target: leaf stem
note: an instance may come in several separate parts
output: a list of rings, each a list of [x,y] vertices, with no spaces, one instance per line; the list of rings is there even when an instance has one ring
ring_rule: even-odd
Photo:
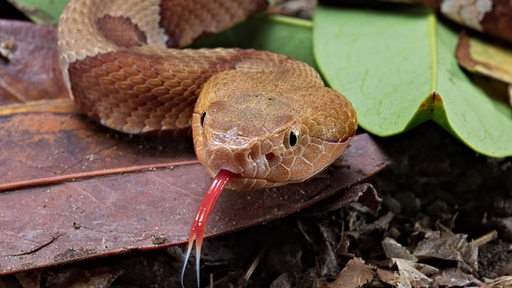
[[[313,27],[312,21],[294,17],[291,17],[279,15],[270,15],[269,14],[268,19],[274,22],[278,23],[289,24],[287,25],[302,27],[310,29]]]
[[[437,50],[438,46],[437,31],[436,29],[437,23],[436,15],[432,9],[428,17],[428,25],[430,42],[430,46],[431,72],[432,74],[430,91],[436,91],[437,86],[438,60]]]

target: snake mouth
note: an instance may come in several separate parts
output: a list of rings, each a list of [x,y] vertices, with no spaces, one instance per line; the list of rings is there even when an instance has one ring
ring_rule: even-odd
[[[263,177],[257,177],[245,176],[241,173],[235,173],[227,169],[218,169],[214,170],[211,170],[211,175],[216,175],[223,170],[227,171],[233,175],[227,184],[226,183],[226,188],[236,190],[247,191],[251,191],[263,189],[272,187],[281,186],[287,183],[266,179]]]

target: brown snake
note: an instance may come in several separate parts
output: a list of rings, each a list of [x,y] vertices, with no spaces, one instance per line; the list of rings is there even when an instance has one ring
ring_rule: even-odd
[[[357,127],[355,110],[342,95],[324,86],[318,74],[305,64],[287,57],[263,51],[232,49],[176,49],[187,45],[200,36],[218,32],[243,20],[249,15],[268,8],[267,0],[114,0],[73,0],[62,16],[59,28],[60,63],[71,95],[89,117],[113,129],[132,134],[172,131],[178,133],[192,128],[197,156],[213,175],[218,173],[212,193],[208,192],[192,228],[187,259],[194,241],[197,237],[196,265],[199,269],[199,252],[206,219],[223,186],[219,178],[223,178],[225,183],[231,176],[230,188],[242,190],[263,188],[303,181],[320,172],[341,154]],[[391,0],[395,2],[418,2],[437,7],[449,17],[473,28],[512,41],[510,1],[502,0],[463,1],[459,0]]]
[[[187,45],[200,36],[217,32],[244,20],[248,15],[267,9],[267,0],[203,0],[199,1],[179,0],[73,0],[67,7],[60,20],[59,31],[60,64],[70,92],[76,102],[89,117],[112,129],[132,134],[160,133],[164,131],[183,132],[191,127],[197,156],[213,176],[220,171],[231,171],[229,187],[238,190],[257,189],[304,181],[322,171],[342,153],[357,127],[356,114],[351,104],[340,93],[325,87],[317,72],[306,64],[288,57],[264,51],[233,49],[174,49]],[[189,245],[197,235],[197,247],[201,246],[202,232],[205,220],[196,220]],[[215,197],[206,196],[213,206]]]
[[[178,134],[191,128],[198,158],[216,178],[211,189],[207,192],[191,229],[187,258],[196,239],[196,266],[199,287],[199,256],[206,220],[225,183],[229,181],[229,187],[238,190],[257,189],[304,181],[323,170],[342,153],[357,127],[355,110],[342,95],[324,86],[318,74],[309,66],[288,57],[263,51],[232,49],[176,49],[187,45],[200,36],[221,31],[268,7],[267,0],[202,0],[198,1],[182,0],[72,0],[61,18],[59,29],[60,63],[71,95],[89,117],[113,129],[132,134],[148,134],[169,131]],[[408,2],[419,2],[439,9],[451,19],[512,42],[510,1],[502,0],[463,1],[459,0],[400,0]]]
[[[232,49],[166,49],[166,45],[173,47],[185,46],[199,36],[220,31],[267,7],[266,1],[200,1],[154,0],[92,1],[71,1],[60,20],[59,37],[60,61],[71,92],[76,102],[89,117],[113,129],[128,133],[155,133],[166,130],[181,131],[193,126],[193,137],[198,158],[214,174],[222,168],[243,176],[230,183],[230,187],[241,190],[262,188],[304,181],[322,170],[341,154],[356,128],[356,113],[348,101],[338,93],[325,87],[317,73],[308,65],[285,56],[263,51]]]

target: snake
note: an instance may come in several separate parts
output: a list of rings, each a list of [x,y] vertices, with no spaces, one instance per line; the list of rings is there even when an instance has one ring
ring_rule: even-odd
[[[196,246],[196,268],[199,287],[199,257],[206,221],[212,208],[224,187],[236,190],[255,190],[305,181],[320,173],[342,154],[357,129],[357,115],[354,107],[342,94],[325,86],[320,75],[310,66],[293,58],[265,51],[232,48],[198,49],[185,48],[198,38],[224,30],[273,5],[270,0],[71,0],[60,18],[58,33],[59,60],[67,89],[76,103],[89,118],[107,127],[124,133],[149,135],[154,134],[192,135],[197,158],[215,179],[205,195],[192,225],[181,280],[195,240]],[[458,0],[384,0],[382,1],[422,3],[438,9],[448,17],[476,30],[485,32],[512,42],[510,4],[503,0],[462,1]]]
[[[250,15],[266,10],[272,4],[265,0],[109,0],[72,0],[66,7],[59,21],[58,34],[59,62],[70,95],[88,118],[114,130],[130,134],[156,135],[164,133],[183,135],[191,130],[196,154],[199,160],[215,178],[211,188],[204,197],[190,232],[188,250],[182,276],[194,242],[196,241],[196,270],[199,271],[199,256],[206,220],[218,196],[225,186],[235,190],[255,190],[305,181],[321,172],[342,154],[357,129],[356,110],[342,94],[325,86],[320,76],[311,66],[290,57],[265,51],[230,48],[196,49],[185,48],[197,38],[224,30],[244,20]]]

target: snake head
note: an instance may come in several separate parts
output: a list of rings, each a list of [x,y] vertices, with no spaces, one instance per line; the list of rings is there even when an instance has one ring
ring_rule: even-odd
[[[252,72],[241,75],[230,71],[215,76],[204,85],[194,110],[192,121],[194,141],[197,156],[213,176],[221,169],[240,175],[228,184],[229,188],[240,190],[251,190],[272,187],[307,180],[323,170],[340,156],[357,127],[356,112],[348,100],[336,91],[325,87],[285,87],[279,83],[261,84]]]

